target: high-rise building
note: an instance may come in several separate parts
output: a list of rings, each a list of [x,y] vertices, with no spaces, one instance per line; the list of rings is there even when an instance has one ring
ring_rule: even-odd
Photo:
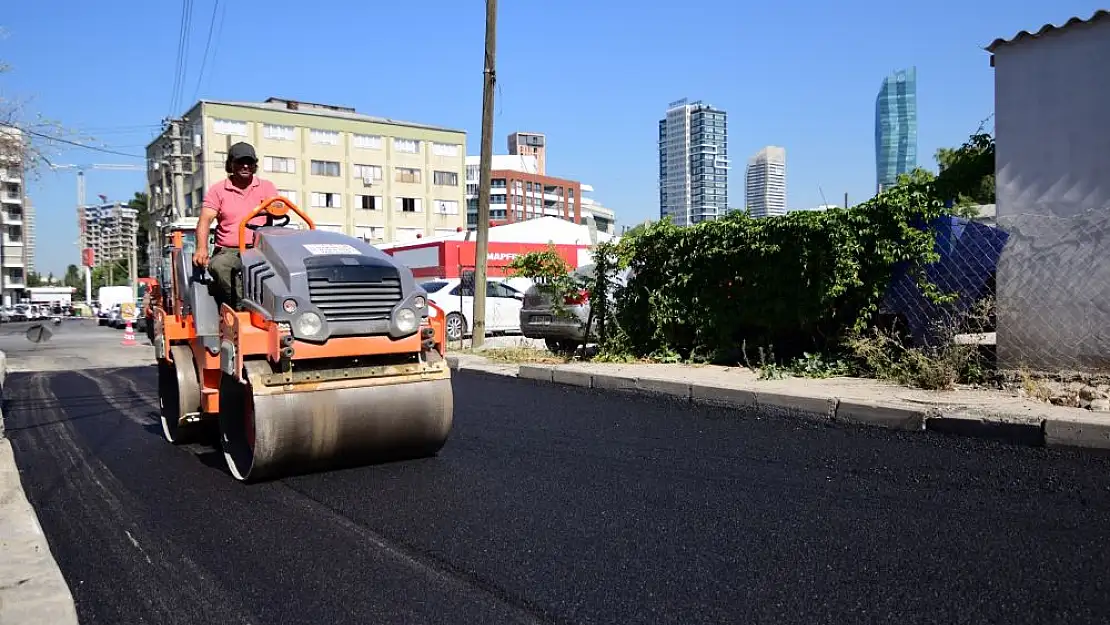
[[[876,99],[875,126],[876,170],[878,192],[895,184],[899,175],[911,172],[917,166],[918,122],[916,67],[895,72],[884,78]]]
[[[85,219],[86,245],[94,250],[94,258],[97,265],[107,266],[115,261],[130,262],[132,247],[137,243],[138,211],[123,203],[115,202],[96,205],[88,205],[84,207]]]
[[[766,146],[757,152],[748,162],[745,179],[745,205],[753,217],[765,217],[786,214],[786,149],[778,146]]]
[[[308,212],[320,230],[339,231],[372,243],[410,240],[456,230],[464,225],[465,131],[369,116],[347,107],[270,98],[263,102],[232,102],[201,100],[184,115],[184,206],[180,215],[165,215],[173,196],[171,133],[169,127],[147,147],[152,215],[188,225],[195,223],[207,188],[225,177],[224,163],[228,146],[240,141],[252,143],[260,159],[258,175],[273,182],[280,192]]]
[[[35,209],[31,196],[25,196],[23,209],[24,235],[24,242],[23,257],[25,270],[28,274],[36,272],[35,263],[36,246],[35,227]]]
[[[670,104],[664,118],[659,121],[659,178],[660,214],[662,218],[670,217],[675,225],[685,226],[719,218],[727,213],[728,176],[729,164],[727,149],[727,113],[699,101],[692,102],[682,99]]]
[[[517,132],[508,136],[508,153],[512,155],[529,156],[535,156],[537,161],[539,175],[546,175],[546,138],[544,134],[537,133]]]
[[[0,292],[5,307],[17,303],[24,297],[26,285],[26,270],[24,223],[25,190],[24,181],[24,140],[21,130],[5,127],[0,130],[0,231]]]

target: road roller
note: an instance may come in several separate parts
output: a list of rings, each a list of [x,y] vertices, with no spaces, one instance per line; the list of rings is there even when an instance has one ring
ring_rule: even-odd
[[[360,239],[322,230],[291,200],[276,196],[257,206],[239,225],[242,270],[237,275],[243,297],[237,309],[216,300],[214,280],[206,269],[194,266],[188,229],[169,232],[160,296],[152,308],[154,343],[159,378],[160,416],[164,437],[173,445],[196,441],[203,425],[219,432],[219,443],[231,474],[242,482],[254,482],[314,471],[433,456],[445,445],[453,421],[453,396],[446,356],[445,316],[413,279],[410,269]],[[245,245],[248,228],[256,235],[252,246]],[[290,225],[291,214],[302,223]]]

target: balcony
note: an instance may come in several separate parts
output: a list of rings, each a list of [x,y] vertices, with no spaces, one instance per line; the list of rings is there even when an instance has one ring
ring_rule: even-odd
[[[23,225],[23,215],[22,211],[16,210],[9,210],[1,212],[2,218],[2,225],[20,226]]]
[[[17,170],[4,168],[0,168],[0,182],[13,183],[21,183],[22,181],[20,172]]]
[[[3,282],[3,289],[22,289],[26,288],[24,279],[22,275],[15,276],[5,275]]]
[[[2,267],[20,268],[24,267],[24,259],[21,253],[13,253],[11,254],[4,254],[2,261]]]
[[[18,193],[4,192],[0,194],[0,202],[8,204],[22,204],[22,195]]]

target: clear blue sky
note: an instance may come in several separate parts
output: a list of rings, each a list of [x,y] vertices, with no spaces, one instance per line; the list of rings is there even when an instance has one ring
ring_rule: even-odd
[[[800,209],[828,202],[861,201],[872,194],[875,176],[873,134],[875,96],[884,74],[913,64],[918,67],[920,164],[932,167],[935,148],[960,144],[993,110],[993,74],[983,47],[994,38],[1092,13],[1099,5],[1083,0],[935,0],[923,3],[796,0],[766,3],[707,0],[693,4],[624,0],[500,1],[495,153],[505,152],[505,134],[519,129],[547,133],[549,173],[593,184],[596,198],[617,211],[621,224],[657,217],[657,123],[669,102],[684,97],[706,101],[729,112],[730,206],[743,204],[743,164],[758,148],[771,143],[787,147],[789,206]],[[222,1],[223,27],[214,36],[200,91],[196,91],[214,0],[194,0],[183,102],[171,109],[181,2],[83,2],[64,0],[57,2],[9,2],[1,18],[0,58],[14,70],[0,78],[0,97],[31,99],[27,109],[94,137],[111,149],[139,156],[164,116],[183,113],[197,97],[258,101],[272,96],[353,106],[365,113],[466,129],[469,154],[479,153],[484,7],[482,0],[427,0],[423,3],[346,0],[310,3],[278,0],[256,3]],[[67,264],[77,263],[74,172],[46,173],[29,187],[37,209],[37,268],[61,276]],[[87,176],[89,198],[127,199],[145,186],[143,173],[92,171]],[[65,148],[51,154],[55,163],[142,163],[142,159]]]

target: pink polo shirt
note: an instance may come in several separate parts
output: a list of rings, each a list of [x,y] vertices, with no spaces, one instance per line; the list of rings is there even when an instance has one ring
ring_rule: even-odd
[[[239,244],[239,225],[244,217],[266,200],[280,195],[273,183],[260,179],[256,174],[248,187],[239,190],[229,178],[214,184],[208,189],[203,201],[203,206],[217,211],[216,246],[237,248]],[[250,221],[254,224],[261,225],[265,224],[265,216],[260,216]],[[253,243],[254,232],[248,229],[246,233],[248,244]]]

